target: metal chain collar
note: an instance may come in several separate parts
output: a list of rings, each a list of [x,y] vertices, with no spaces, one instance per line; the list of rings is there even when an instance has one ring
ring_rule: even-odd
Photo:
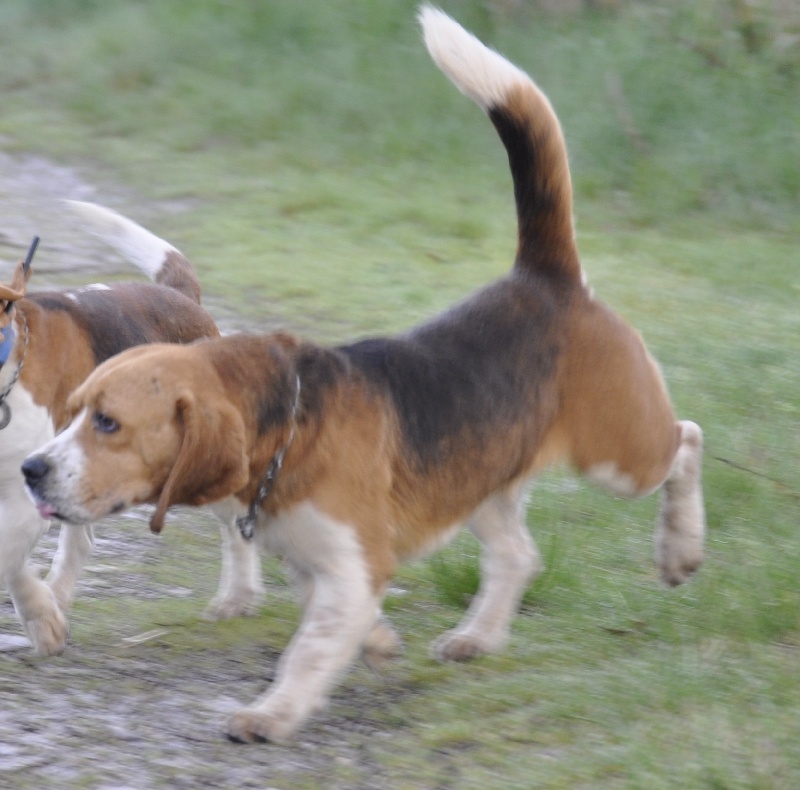
[[[299,405],[301,385],[299,375],[296,375],[296,385],[295,396],[291,416],[292,424],[289,436],[285,444],[273,456],[260,483],[255,497],[251,503],[246,514],[236,518],[235,522],[242,536],[246,540],[252,539],[257,521],[257,511],[261,504],[273,490],[285,456],[295,437],[297,425],[297,413]]]
[[[3,391],[0,395],[0,430],[4,429],[9,425],[12,416],[10,407],[6,401],[21,374],[27,352],[29,339],[29,329],[24,314],[18,311],[18,314],[24,330],[24,336],[21,354],[15,371],[10,381]]]

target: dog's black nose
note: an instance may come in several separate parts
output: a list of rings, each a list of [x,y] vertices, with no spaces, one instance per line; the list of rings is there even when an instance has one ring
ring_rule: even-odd
[[[46,459],[40,455],[32,456],[26,459],[21,466],[21,470],[25,478],[26,484],[33,489],[47,474],[50,470],[50,465]]]

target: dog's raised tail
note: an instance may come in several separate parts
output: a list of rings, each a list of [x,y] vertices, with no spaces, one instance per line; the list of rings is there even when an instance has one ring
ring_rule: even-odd
[[[517,269],[548,273],[579,280],[581,271],[574,235],[572,216],[572,192],[566,148],[559,122],[547,98],[526,73],[486,46],[439,9],[426,5],[421,7],[418,16],[427,48],[435,63],[458,88],[487,112],[506,148],[513,180],[518,219],[518,247],[515,265]]]
[[[179,291],[199,304],[201,299],[201,288],[194,270],[190,263],[176,247],[127,218],[108,208],[89,202],[67,200],[66,203],[75,215],[79,217],[84,229],[101,239],[138,268],[155,282]]]

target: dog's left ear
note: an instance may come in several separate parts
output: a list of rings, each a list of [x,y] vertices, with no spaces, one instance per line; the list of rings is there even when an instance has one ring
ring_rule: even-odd
[[[0,304],[3,313],[10,313],[10,308],[15,302],[24,297],[27,285],[27,281],[30,276],[30,268],[26,271],[24,265],[24,261],[20,261],[16,268],[10,284],[0,284]],[[7,320],[4,325],[8,323]]]
[[[249,481],[249,465],[245,450],[245,429],[241,415],[227,401],[220,399],[210,402],[198,400],[193,393],[187,392],[178,397],[176,404],[176,417],[183,426],[182,444],[175,462],[161,491],[150,525],[151,532],[159,533],[163,527],[166,512],[172,504],[202,505],[217,501],[242,489]]]

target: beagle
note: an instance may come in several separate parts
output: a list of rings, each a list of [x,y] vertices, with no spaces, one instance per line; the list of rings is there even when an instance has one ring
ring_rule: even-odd
[[[47,655],[63,651],[68,630],[65,616],[79,574],[93,545],[91,526],[64,526],[60,531],[59,546],[46,583],[40,580],[27,563],[30,553],[56,513],[46,507],[35,508],[27,496],[18,469],[24,458],[66,424],[68,417],[66,406],[67,396],[100,362],[131,346],[154,341],[183,343],[219,334],[214,321],[200,305],[200,286],[189,261],[173,246],[113,211],[89,203],[69,202],[83,224],[120,251],[152,279],[153,283],[118,283],[111,286],[96,285],[70,290],[25,294],[30,271],[20,262],[9,284],[0,286],[0,325],[4,341],[0,350],[0,409],[8,419],[0,430],[0,582],[8,588],[17,614],[37,653]],[[243,549],[240,553],[255,554],[255,549]]]
[[[127,351],[99,367],[70,398],[71,425],[22,464],[27,486],[37,503],[70,522],[85,523],[140,502],[156,502],[150,528],[159,531],[169,506],[227,501],[258,546],[283,556],[300,580],[304,610],[301,625],[281,658],[267,695],[231,716],[226,730],[233,741],[286,740],[322,705],[335,680],[361,650],[370,661],[392,655],[398,638],[381,615],[382,599],[397,563],[439,547],[464,521],[482,544],[482,584],[462,622],[435,642],[431,652],[439,660],[463,660],[502,649],[525,587],[543,566],[525,522],[525,494],[531,480],[548,465],[562,460],[619,495],[642,496],[663,488],[655,551],[662,578],[671,586],[685,581],[703,561],[704,510],[700,479],[702,432],[694,423],[676,421],[661,374],[637,333],[591,293],[584,281],[573,232],[571,185],[564,139],[549,101],[525,73],[485,46],[439,10],[423,6],[419,16],[428,50],[441,70],[488,114],[508,152],[518,212],[518,251],[510,273],[429,322],[397,337],[371,339],[331,348],[283,334],[226,337],[185,346],[153,345]]]

